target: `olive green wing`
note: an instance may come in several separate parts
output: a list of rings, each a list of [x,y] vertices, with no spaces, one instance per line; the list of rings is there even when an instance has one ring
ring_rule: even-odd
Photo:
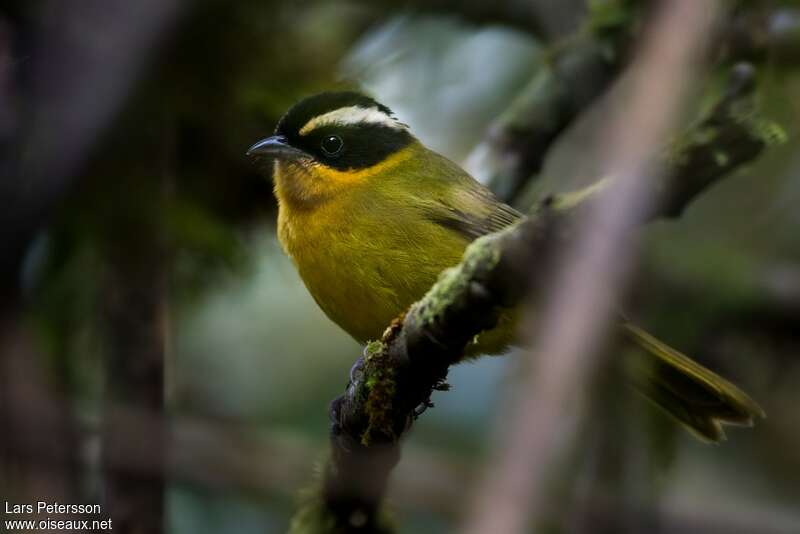
[[[520,212],[496,199],[490,191],[476,182],[472,187],[455,190],[451,194],[438,199],[427,207],[425,214],[429,220],[461,235],[470,241],[487,234],[501,230],[520,220],[523,216]]]

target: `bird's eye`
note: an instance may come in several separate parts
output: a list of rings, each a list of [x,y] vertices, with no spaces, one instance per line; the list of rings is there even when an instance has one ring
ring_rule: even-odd
[[[321,148],[324,153],[328,156],[335,156],[339,154],[342,150],[343,146],[343,141],[340,136],[335,135],[331,135],[324,138],[321,143]]]

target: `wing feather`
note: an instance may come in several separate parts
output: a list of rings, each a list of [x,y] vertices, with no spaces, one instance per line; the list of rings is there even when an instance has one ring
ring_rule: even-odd
[[[501,230],[520,220],[524,216],[513,208],[497,200],[489,190],[475,182],[475,187],[462,191],[455,192],[452,197],[440,199],[426,210],[426,215],[431,221],[457,233],[471,241],[481,236]]]

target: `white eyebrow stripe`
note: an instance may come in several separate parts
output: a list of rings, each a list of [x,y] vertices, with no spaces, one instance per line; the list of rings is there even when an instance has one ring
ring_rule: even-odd
[[[369,124],[379,124],[391,128],[399,130],[406,130],[407,126],[376,107],[365,108],[358,106],[349,106],[337,109],[311,119],[299,130],[299,135],[305,135],[319,127],[334,124],[338,125]]]

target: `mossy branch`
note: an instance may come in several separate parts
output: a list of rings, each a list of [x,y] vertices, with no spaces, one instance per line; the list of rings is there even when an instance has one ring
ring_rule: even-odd
[[[645,214],[645,221],[657,218],[677,218],[696,196],[723,177],[755,159],[768,146],[786,142],[786,134],[780,125],[761,116],[755,100],[756,76],[754,67],[747,63],[739,63],[731,69],[725,91],[717,103],[711,110],[674,139],[661,156],[661,164],[665,171],[653,184],[658,201],[649,213]],[[558,211],[569,210],[581,206],[601,194],[607,194],[616,184],[615,177],[604,177],[593,184],[581,190],[551,197],[552,204]]]
[[[369,344],[352,369],[346,392],[331,403],[331,456],[325,468],[321,488],[293,524],[292,532],[388,532],[392,531],[380,509],[389,475],[400,456],[399,440],[419,414],[419,408],[428,406],[432,391],[443,388],[450,364],[457,363],[476,335],[495,326],[502,311],[519,303],[527,295],[536,292],[539,274],[547,271],[552,252],[573,237],[572,224],[601,195],[614,194],[614,179],[604,180],[601,184],[576,193],[543,199],[529,217],[504,231],[481,238],[468,247],[460,264],[445,271],[425,296],[388,327],[381,340]],[[640,220],[677,216],[702,191],[737,168],[755,159],[770,143],[781,140],[780,128],[757,117],[753,101],[756,74],[751,66],[742,64],[733,69],[725,94],[705,118],[692,125],[672,147],[664,160],[665,171],[655,185],[661,202]]]

